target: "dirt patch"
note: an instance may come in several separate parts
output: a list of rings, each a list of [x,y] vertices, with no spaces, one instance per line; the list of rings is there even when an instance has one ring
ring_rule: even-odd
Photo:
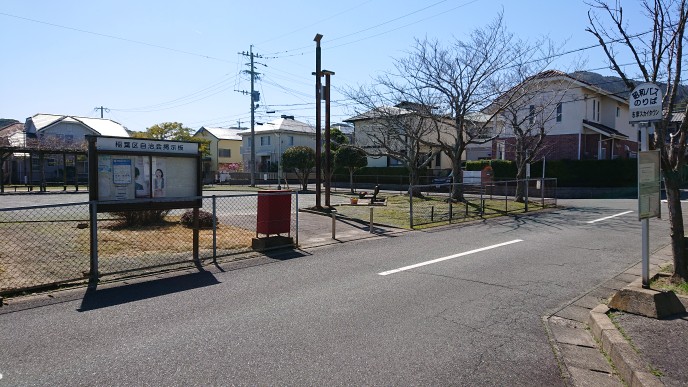
[[[79,226],[79,221],[61,222],[28,222],[0,224],[0,237],[4,242],[0,254],[0,292],[54,283],[83,279],[90,269],[90,230]],[[122,228],[114,221],[100,221],[98,231],[99,271],[104,274],[191,261],[193,253],[193,230],[173,221],[167,221],[151,226]],[[218,255],[250,250],[255,231],[220,224],[217,228],[216,238]],[[199,231],[200,259],[213,257],[213,230],[204,230]]]

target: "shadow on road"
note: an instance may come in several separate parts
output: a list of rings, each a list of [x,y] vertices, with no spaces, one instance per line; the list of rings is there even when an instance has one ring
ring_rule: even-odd
[[[89,311],[146,299],[203,287],[214,285],[220,283],[211,272],[203,271],[198,273],[194,273],[151,281],[133,284],[129,284],[105,289],[89,288],[86,292],[80,306],[77,310],[81,312]]]

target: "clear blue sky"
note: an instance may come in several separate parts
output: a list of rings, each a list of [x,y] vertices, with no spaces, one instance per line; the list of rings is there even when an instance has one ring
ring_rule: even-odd
[[[520,37],[532,41],[545,34],[567,51],[595,45],[596,39],[586,31],[588,6],[580,0],[438,0],[262,1],[165,1],[99,0],[95,1],[3,0],[0,4],[0,45],[4,53],[0,70],[0,118],[13,118],[22,121],[37,113],[46,113],[98,117],[97,105],[109,108],[105,116],[139,132],[159,122],[176,121],[194,129],[204,126],[248,126],[250,121],[250,99],[234,90],[250,90],[250,81],[246,74],[248,58],[240,55],[254,45],[253,52],[262,55],[256,70],[263,73],[255,88],[262,94],[255,121],[268,121],[286,113],[311,124],[315,122],[314,78],[311,74],[315,69],[315,34],[322,33],[322,67],[336,72],[332,79],[333,123],[351,116],[354,111],[335,88],[371,83],[372,77],[393,69],[393,59],[404,57],[416,38],[430,37],[447,43],[454,37],[462,39],[475,28],[487,25],[503,10],[507,28]],[[594,48],[563,56],[553,67],[569,71],[577,61],[585,60],[584,68],[611,75],[610,71],[598,70],[606,64],[601,49]],[[638,1],[625,0],[625,13],[638,31],[649,28],[639,12]]]

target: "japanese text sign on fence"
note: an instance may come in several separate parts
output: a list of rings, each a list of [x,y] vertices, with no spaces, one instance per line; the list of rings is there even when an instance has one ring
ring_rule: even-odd
[[[661,89],[656,85],[652,83],[642,83],[634,88],[631,93],[629,101],[630,119],[630,123],[654,121],[661,120],[662,118],[662,96]]]

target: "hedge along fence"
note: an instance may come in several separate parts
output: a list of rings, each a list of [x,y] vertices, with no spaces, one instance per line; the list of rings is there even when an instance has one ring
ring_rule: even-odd
[[[614,160],[558,160],[545,162],[545,178],[558,178],[558,187],[632,187],[637,185],[637,159],[616,159]],[[492,165],[495,179],[512,179],[516,177],[516,166],[514,162],[505,160],[481,160],[466,162],[466,170],[480,170],[487,165]],[[543,162],[539,161],[531,164],[531,178],[537,178],[542,177]]]
[[[635,187],[637,183],[637,158],[629,159],[601,160],[559,160],[553,161],[545,160],[545,178],[558,178],[558,187]],[[408,184],[408,170],[404,167],[366,167],[354,172],[354,181],[358,183],[375,183]],[[465,171],[477,171],[489,165],[493,168],[495,180],[516,179],[516,162],[505,160],[480,160],[465,162]],[[537,178],[542,177],[543,161],[538,161],[531,164],[531,178]],[[430,183],[436,170],[421,169],[419,173],[421,183]],[[333,181],[348,182],[349,178],[348,170],[336,169]],[[688,183],[688,165],[683,169],[683,181]]]

